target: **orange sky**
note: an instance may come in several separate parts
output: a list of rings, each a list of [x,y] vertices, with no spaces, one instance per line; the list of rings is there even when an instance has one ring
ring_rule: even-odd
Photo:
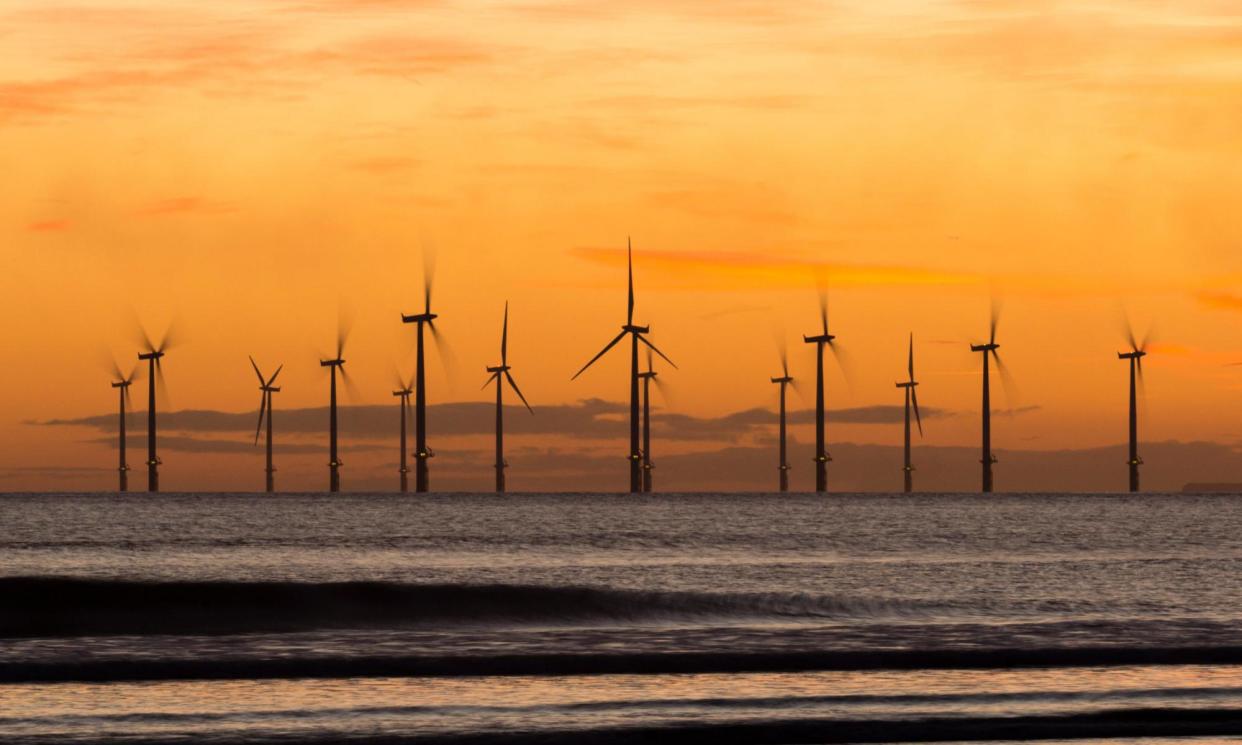
[[[44,468],[110,466],[113,454],[82,429],[34,427],[28,421],[105,414],[115,406],[104,357],[132,358],[131,311],[157,331],[177,316],[186,342],[166,360],[173,407],[243,412],[258,405],[247,353],[269,368],[285,362],[278,408],[323,405],[327,388],[315,355],[331,346],[340,305],[356,319],[347,357],[363,403],[389,403],[394,364],[409,369],[412,338],[397,316],[418,307],[424,249],[438,253],[437,304],[458,362],[456,381],[432,364],[432,402],[485,400],[483,365],[495,363],[502,302],[512,302],[511,364],[533,405],[624,395],[625,358],[616,354],[572,384],[568,377],[615,333],[624,313],[623,242],[634,235],[639,319],[682,370],[668,374],[675,411],[703,418],[774,403],[775,335],[814,330],[817,282],[829,286],[834,328],[852,360],[852,388],[834,371],[828,399],[836,408],[898,403],[907,332],[917,335],[922,403],[961,413],[928,427],[927,444],[974,444],[979,376],[966,344],[985,335],[990,294],[1004,299],[1001,346],[1019,395],[997,406],[1038,407],[996,425],[997,448],[1078,448],[1119,443],[1124,436],[1120,309],[1126,307],[1141,330],[1154,321],[1158,343],[1149,359],[1146,439],[1242,441],[1242,337],[1242,228],[1236,198],[1242,191],[1242,14],[1231,1],[976,2],[723,0],[477,2],[445,0],[0,1],[0,240],[6,260],[0,291],[8,332],[0,463],[7,488],[104,488]],[[166,483],[188,489],[216,468],[254,469],[250,458],[166,457]],[[897,443],[895,426],[838,425],[829,439]],[[792,348],[796,376],[814,370],[808,348]]]

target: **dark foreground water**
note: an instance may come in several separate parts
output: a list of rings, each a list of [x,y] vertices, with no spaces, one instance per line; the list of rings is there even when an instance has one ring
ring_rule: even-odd
[[[590,495],[282,496],[139,495],[0,496],[0,742],[263,742],[730,743],[1063,740],[1106,742],[1233,742],[1242,736],[1242,500],[1225,496],[962,496]]]

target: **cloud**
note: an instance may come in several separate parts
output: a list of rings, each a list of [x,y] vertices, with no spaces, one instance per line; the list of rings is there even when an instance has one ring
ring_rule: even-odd
[[[640,258],[645,268],[697,285],[731,284],[744,283],[748,286],[804,286],[811,282],[825,283],[835,287],[889,285],[936,285],[977,283],[983,281],[982,276],[966,273],[878,264],[844,263],[797,257],[783,258],[768,252],[683,251],[644,249]],[[624,266],[627,252],[621,248],[579,247],[572,250],[574,254],[587,260],[612,266]]]
[[[222,202],[215,202],[192,196],[178,196],[161,199],[150,203],[138,209],[137,214],[145,216],[162,216],[184,214],[212,214],[232,211],[236,208]]]
[[[1219,310],[1225,310],[1237,312],[1242,312],[1242,296],[1226,292],[1201,292],[1196,295],[1199,302],[1211,308]]]
[[[592,399],[573,404],[538,406],[532,416],[521,407],[506,407],[506,435],[567,435],[582,439],[611,439],[624,435],[624,418],[628,413],[628,404]],[[748,436],[762,434],[776,423],[776,413],[755,407],[720,417],[700,417],[658,410],[652,413],[653,427],[667,439],[686,441],[735,441]],[[492,434],[494,425],[494,404],[484,402],[433,404],[428,407],[429,430],[439,437]],[[254,433],[258,411],[236,413],[206,410],[188,410],[162,413],[159,421],[163,431],[182,433]],[[391,439],[393,432],[393,410],[391,406],[368,405],[338,407],[341,436],[357,438]],[[278,434],[320,435],[327,429],[328,409],[324,407],[279,409]],[[829,410],[827,416],[832,422],[859,424],[893,424],[904,420],[903,406],[867,406]],[[117,425],[114,413],[36,423],[45,426],[80,426],[111,433]],[[794,425],[814,422],[813,410],[799,410],[787,414]],[[135,432],[143,432],[145,412],[135,411],[129,413],[130,428]],[[201,441],[186,445],[201,449],[220,448],[219,453],[233,446],[214,440],[207,444]],[[946,417],[952,413],[932,406],[922,410],[924,419]],[[161,447],[169,441],[161,435]]]
[[[26,225],[27,230],[33,232],[60,232],[68,229],[71,223],[65,219],[50,219],[32,222]]]

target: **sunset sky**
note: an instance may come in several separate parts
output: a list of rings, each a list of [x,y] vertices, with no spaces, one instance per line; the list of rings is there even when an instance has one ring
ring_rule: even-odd
[[[572,410],[584,400],[621,401],[626,392],[626,355],[616,351],[577,381],[569,378],[624,322],[624,241],[633,236],[639,320],[681,369],[666,371],[670,412],[711,432],[686,437],[667,419],[663,451],[682,454],[771,445],[767,425],[741,432],[719,417],[774,405],[779,338],[788,339],[793,372],[805,385],[793,408],[812,405],[813,354],[798,336],[817,328],[817,286],[825,286],[851,380],[830,364],[829,405],[856,421],[871,407],[900,405],[907,335],[913,331],[927,422],[924,446],[972,446],[978,441],[979,360],[966,346],[986,337],[990,298],[1001,301],[1000,351],[1016,384],[995,424],[998,489],[1006,485],[1004,451],[1083,449],[1119,445],[1125,438],[1124,312],[1141,335],[1153,327],[1142,435],[1150,441],[1242,443],[1242,7],[1224,0],[979,1],[815,0],[215,0],[211,2],[0,0],[0,234],[5,260],[0,289],[8,339],[0,427],[0,489],[109,489],[114,481],[110,425],[46,425],[114,413],[109,360],[133,363],[135,316],[156,336],[175,318],[180,339],[165,364],[172,409],[248,413],[235,431],[169,431],[200,443],[162,450],[166,489],[259,488],[261,455],[249,445],[258,395],[248,353],[268,370],[283,362],[279,412],[326,405],[327,380],[316,359],[332,347],[339,313],[353,318],[346,356],[360,404],[391,406],[394,369],[412,370],[413,331],[398,316],[420,310],[424,252],[437,256],[435,301],[455,363],[429,366],[432,403],[487,402],[484,366],[497,363],[502,303],[511,302],[510,364],[531,404]],[[624,485],[624,424],[605,411],[600,431],[517,434],[511,444],[514,488],[540,488],[519,469],[541,457],[598,456],[619,489]],[[390,441],[376,433],[347,442],[344,488],[396,484]],[[323,488],[327,472],[318,434],[289,432],[278,482],[283,488]],[[485,432],[430,436],[455,473],[490,478]],[[832,421],[831,443],[900,444],[897,422]],[[810,478],[810,428],[795,427],[796,485]],[[145,484],[138,431],[129,452],[136,487]],[[474,487],[467,476],[434,479],[433,486]]]

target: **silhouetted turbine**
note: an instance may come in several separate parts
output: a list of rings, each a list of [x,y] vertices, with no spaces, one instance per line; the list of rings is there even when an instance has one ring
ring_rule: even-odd
[[[501,352],[501,363],[497,366],[490,366],[485,368],[491,375],[485,383],[483,388],[495,381],[496,385],[495,450],[496,492],[502,494],[505,490],[505,470],[508,466],[504,456],[503,436],[504,432],[503,417],[503,395],[504,383],[508,383],[528,410],[533,416],[533,410],[518,387],[510,372],[511,368],[507,362],[507,344],[508,304],[506,301],[504,312],[500,352]]]
[[[904,493],[910,493],[913,489],[913,481],[912,476],[914,469],[911,456],[911,407],[913,409],[920,436],[922,436],[921,417],[918,405],[916,388],[919,384],[915,379],[914,369],[913,338],[912,333],[910,337],[908,359],[908,381],[896,383],[896,387],[905,389],[904,434]]]
[[[804,336],[804,343],[816,345],[817,382],[816,387],[816,453],[814,459],[816,466],[816,492],[827,492],[827,463],[832,460],[826,450],[825,435],[825,392],[824,369],[824,348],[830,348],[836,356],[835,336],[829,333],[826,295],[821,294],[820,301],[822,332],[814,336]]]
[[[338,330],[335,359],[320,359],[320,366],[330,368],[330,388],[329,453],[330,457],[329,464],[330,473],[329,492],[340,492],[340,479],[339,470],[343,463],[338,454],[337,376],[338,370],[344,382],[348,380],[344,367],[343,353],[348,335],[348,331],[342,321],[338,326]]]
[[[425,264],[424,281],[424,295],[425,305],[423,313],[411,315],[402,314],[402,322],[417,324],[415,391],[416,483],[416,492],[423,493],[429,490],[429,458],[434,457],[434,453],[427,445],[426,410],[425,348],[424,326],[430,330],[434,339],[439,343],[439,336],[434,321],[438,316],[430,308],[432,290],[433,268],[429,261]]]
[[[119,492],[128,492],[128,473],[130,469],[127,463],[126,424],[126,409],[131,400],[130,393],[130,387],[137,375],[138,367],[133,368],[128,376],[123,375],[120,369],[114,362],[113,366],[115,379],[110,386],[118,390],[119,404],[118,454],[119,460]]]
[[[779,490],[783,493],[788,491],[789,482],[788,478],[791,467],[787,461],[786,395],[788,386],[794,382],[794,378],[789,375],[787,351],[782,342],[780,352],[782,371],[782,376],[771,378],[771,382],[780,386],[779,393]]]
[[[412,385],[412,380],[402,380],[398,374],[397,381],[398,390],[393,391],[392,395],[399,398],[400,412],[400,493],[408,493],[407,438],[407,423],[410,417],[410,396],[413,392]]]
[[[281,390],[278,386],[274,388],[273,383],[283,368],[281,364],[270,378],[265,380],[253,357],[249,358],[260,384],[261,402],[256,430],[255,442],[257,446],[260,434],[264,426],[266,414],[266,447],[265,470],[265,491],[271,494],[274,490],[274,475],[275,469],[273,463],[273,440],[272,417],[273,408],[272,394]]]
[[[653,357],[651,348],[647,348],[647,370],[640,373],[638,377],[642,380],[642,444],[643,492],[651,492],[654,464],[651,453],[650,391],[650,384],[654,383],[663,391],[663,385],[653,367]]]
[[[157,382],[160,388],[165,388],[161,361],[166,352],[171,346],[171,329],[167,331],[158,346],[152,343],[145,330],[140,330],[144,347],[148,351],[138,354],[138,360],[149,362],[148,451],[148,492],[159,492],[159,481],[158,466],[162,464],[157,453],[157,416],[156,412]]]
[[[1129,470],[1129,491],[1137,493],[1140,489],[1139,467],[1144,463],[1138,452],[1138,435],[1137,388],[1142,385],[1143,377],[1142,358],[1147,355],[1146,349],[1148,341],[1146,337],[1140,342],[1136,340],[1132,330],[1127,322],[1126,334],[1131,351],[1126,353],[1118,353],[1118,359],[1129,360],[1129,458],[1127,462]]]
[[[627,317],[620,333],[578,371],[571,379],[575,379],[624,338],[627,334],[631,336],[630,405],[630,449],[627,457],[630,464],[630,493],[639,493],[642,489],[642,463],[643,457],[640,447],[639,412],[639,362],[638,347],[640,342],[648,347],[675,368],[675,364],[644,336],[650,331],[649,326],[638,326],[633,323],[634,302],[634,291],[632,265],[632,247],[627,238],[628,294]]]
[[[990,358],[996,362],[997,368],[1004,380],[1005,370],[997,352],[999,345],[995,342],[999,315],[999,306],[993,302],[990,320],[989,341],[985,344],[971,345],[971,351],[981,353],[983,357],[982,410],[982,452],[980,461],[982,466],[982,493],[989,493],[993,492],[993,465],[998,462],[991,449],[990,366]]]

